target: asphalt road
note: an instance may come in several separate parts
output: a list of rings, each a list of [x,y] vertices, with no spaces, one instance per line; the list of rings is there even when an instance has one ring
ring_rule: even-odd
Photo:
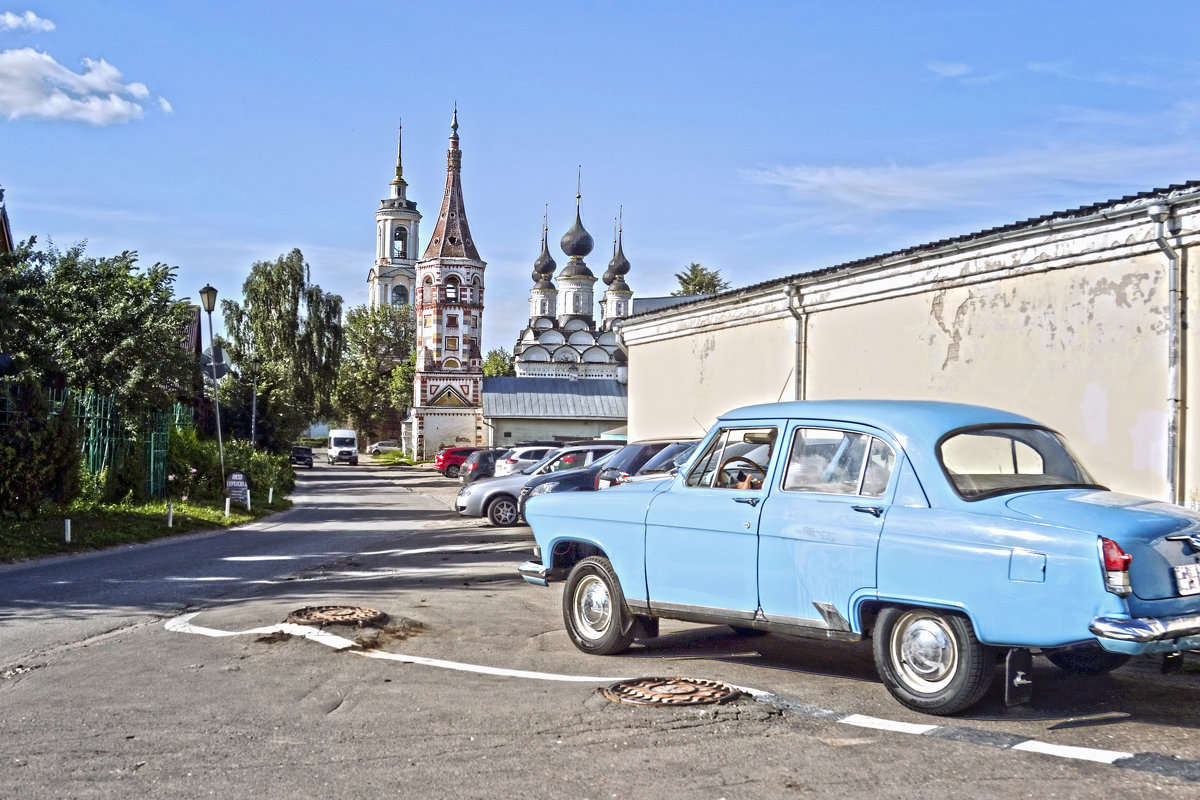
[[[614,658],[587,657],[572,648],[561,626],[561,588],[528,587],[514,573],[532,544],[527,528],[495,529],[449,511],[457,484],[427,471],[377,469],[365,464],[303,471],[295,509],[264,524],[93,555],[0,568],[0,797],[511,797],[990,797],[1200,797],[1200,674],[1159,675],[1156,660],[1141,659],[1101,679],[1069,676],[1035,659],[1035,702],[1007,709],[995,691],[968,715],[947,719],[915,714],[896,704],[875,677],[869,646],[803,641],[780,636],[740,637],[723,627],[664,624],[661,636]],[[643,675],[719,680],[761,692],[718,706],[640,707],[609,701],[597,690],[617,679]],[[347,642],[322,640],[308,629],[280,628],[291,611],[313,606],[373,607],[390,615],[385,629],[326,628]]]

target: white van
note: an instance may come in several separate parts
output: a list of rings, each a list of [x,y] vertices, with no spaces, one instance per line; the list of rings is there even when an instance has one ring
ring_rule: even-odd
[[[358,452],[356,431],[348,429],[331,429],[329,432],[328,447],[327,451],[329,464],[335,464],[340,461],[344,461],[353,466],[358,465]]]

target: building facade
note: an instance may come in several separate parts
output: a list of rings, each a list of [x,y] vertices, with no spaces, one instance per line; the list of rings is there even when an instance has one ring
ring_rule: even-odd
[[[1192,182],[763,283],[630,318],[620,325],[630,358],[629,438],[700,432],[725,410],[745,404],[795,399],[882,398],[962,401],[1020,412],[1061,431],[1098,481],[1118,490],[1184,504],[1200,502],[1200,447],[1189,446],[1187,433],[1200,423],[1186,401],[1200,389],[1200,374],[1188,367],[1200,339],[1182,323],[1200,307],[1186,274],[1200,245],[1200,182]]]
[[[451,124],[445,189],[437,221],[421,259],[415,263],[413,312],[416,322],[417,357],[412,409],[405,425],[405,438],[417,457],[430,457],[441,447],[456,445],[470,446],[482,443],[482,357],[480,347],[484,301],[484,280],[485,262],[481,259],[469,229],[463,197],[457,114],[455,109]]]

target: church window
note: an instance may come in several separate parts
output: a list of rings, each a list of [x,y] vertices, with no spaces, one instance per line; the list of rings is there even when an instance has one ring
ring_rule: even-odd
[[[540,302],[540,307],[539,312],[542,316],[548,314],[548,301],[543,298]]]
[[[456,277],[451,276],[446,279],[444,286],[445,302],[456,303],[459,299],[459,282]]]
[[[447,328],[458,328],[458,315],[451,314],[447,316]]]
[[[408,232],[405,227],[401,226],[395,229],[393,236],[393,258],[403,259],[407,257],[407,248]]]
[[[573,310],[576,312],[582,312],[582,296],[576,293],[573,297]]]
[[[446,341],[446,350],[451,351],[458,351],[458,337],[447,337],[445,341]]]
[[[391,304],[395,306],[402,306],[409,305],[409,293],[407,287],[402,285],[398,286],[394,286],[392,290],[392,295]]]
[[[430,315],[426,315],[424,318],[423,328],[428,329],[432,327],[432,318]]]

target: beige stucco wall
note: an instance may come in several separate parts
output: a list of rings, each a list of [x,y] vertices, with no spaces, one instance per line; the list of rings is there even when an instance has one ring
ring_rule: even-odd
[[[724,411],[744,404],[793,399],[796,326],[784,291],[788,282],[799,284],[806,342],[802,375],[807,399],[862,398],[936,399],[989,405],[1025,414],[1061,431],[1097,479],[1117,490],[1167,499],[1168,341],[1167,258],[1159,248],[1144,205],[978,238],[812,277],[803,276],[628,320],[622,328],[629,351],[630,438],[698,433]],[[1187,273],[1190,252],[1200,245],[1200,197],[1176,205],[1170,239]],[[1200,495],[1200,444],[1185,447],[1184,496]],[[1200,370],[1190,369],[1182,376],[1190,397],[1200,398]],[[1185,414],[1182,441],[1187,444],[1200,422],[1189,423]],[[1200,343],[1191,335],[1185,349],[1200,358]],[[1200,314],[1200,299],[1188,299],[1189,316]]]
[[[1025,414],[1062,432],[1097,479],[1139,494],[1158,495],[1164,490],[1166,404],[1165,269],[1158,259],[1143,257],[1134,260],[1096,263],[842,308],[811,315],[809,322],[808,399],[863,397],[943,400],[988,405]]]

